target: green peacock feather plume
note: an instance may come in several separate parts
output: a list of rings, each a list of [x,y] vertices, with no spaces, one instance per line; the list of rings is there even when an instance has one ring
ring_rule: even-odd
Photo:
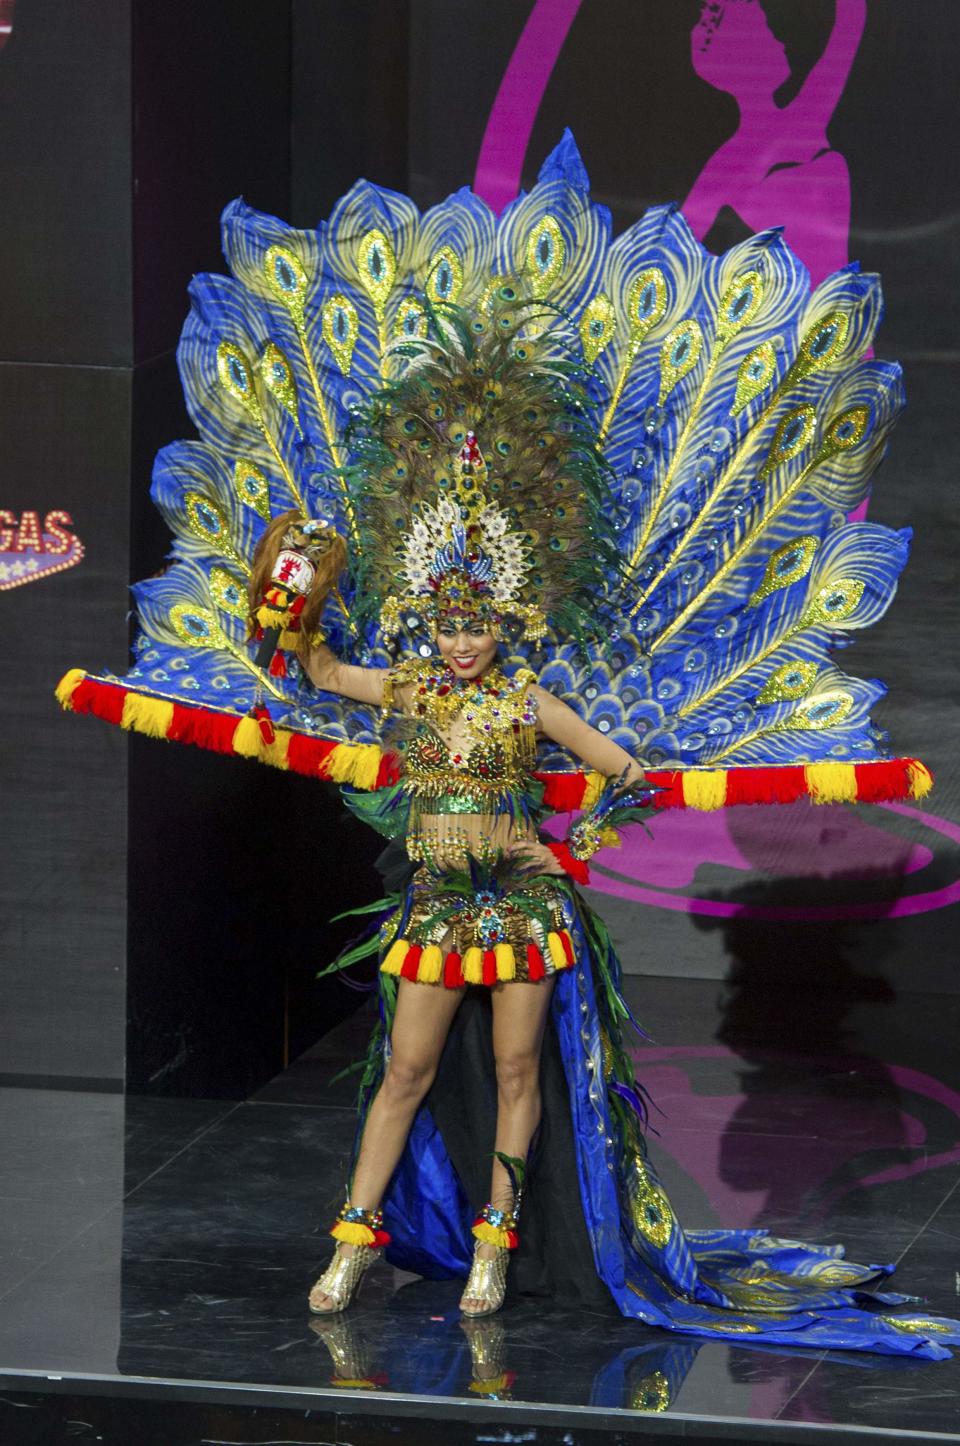
[[[423,311],[422,334],[396,342],[388,356],[400,375],[375,392],[356,417],[347,439],[354,462],[346,474],[364,544],[356,564],[356,615],[362,625],[388,608],[395,617],[405,603],[415,629],[446,571],[464,562],[448,544],[460,520],[471,530],[465,546],[480,549],[462,602],[467,613],[486,583],[504,612],[523,620],[540,614],[557,630],[582,638],[593,630],[593,604],[617,572],[617,555],[610,520],[610,476],[602,453],[589,390],[591,378],[571,322],[511,279],[499,278],[472,310],[442,303]],[[472,470],[461,466],[463,451],[475,438],[483,461]],[[437,522],[437,503],[452,504],[446,527]],[[487,508],[494,549],[485,548],[483,510]]]

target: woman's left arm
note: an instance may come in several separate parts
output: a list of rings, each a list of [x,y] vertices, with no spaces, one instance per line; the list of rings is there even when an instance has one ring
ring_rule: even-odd
[[[622,787],[641,782],[644,777],[644,769],[626,750],[583,721],[573,710],[542,687],[532,684],[529,689],[537,704],[539,730],[553,741],[568,749],[589,767],[609,777],[624,775]],[[570,875],[579,884],[589,883],[589,871],[586,861],[574,856],[566,842],[551,841],[545,844],[530,840],[514,843],[507,848],[509,853],[545,873]]]
[[[549,738],[577,756],[590,768],[609,777],[618,777],[625,772],[624,787],[644,781],[644,768],[622,747],[585,722],[567,705],[539,685],[531,684],[529,691],[536,701],[540,729]]]

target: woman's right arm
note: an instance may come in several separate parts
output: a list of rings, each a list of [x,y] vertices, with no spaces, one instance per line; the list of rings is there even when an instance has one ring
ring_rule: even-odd
[[[306,668],[310,680],[317,688],[364,703],[382,707],[384,699],[384,681],[388,670],[341,663],[324,643],[320,643],[311,648]]]

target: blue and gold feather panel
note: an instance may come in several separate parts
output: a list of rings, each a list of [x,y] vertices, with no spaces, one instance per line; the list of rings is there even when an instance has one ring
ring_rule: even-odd
[[[601,289],[601,276],[611,240],[611,219],[608,209],[590,201],[588,179],[569,131],[541,168],[537,184],[529,194],[517,197],[505,210],[499,220],[496,240],[498,273],[522,279],[533,297],[544,302],[543,325],[554,309],[577,316],[590,298]]]
[[[269,479],[251,458],[237,457],[231,466],[229,460],[204,442],[181,441],[162,448],[154,463],[151,497],[174,536],[174,555],[205,557],[219,561],[235,573],[245,588],[256,543],[271,516],[293,504],[281,486],[271,495]]]
[[[422,300],[436,306],[448,303],[464,306],[480,300],[493,275],[496,250],[497,219],[486,203],[465,187],[423,214],[412,260],[412,281],[414,295],[405,311],[400,330],[407,335],[420,335],[426,330]],[[412,303],[419,296],[420,311]]]

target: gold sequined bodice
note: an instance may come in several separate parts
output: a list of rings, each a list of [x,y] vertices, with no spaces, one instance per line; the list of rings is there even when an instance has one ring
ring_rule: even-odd
[[[421,725],[406,745],[403,783],[412,803],[407,844],[409,855],[437,869],[464,867],[468,855],[490,859],[513,841],[536,835],[509,799],[523,791],[535,757],[536,707],[528,689],[534,675],[525,669],[508,678],[495,666],[477,680],[460,680],[436,660],[415,659],[392,670],[384,704],[391,706],[395,688],[404,688],[404,711]]]

